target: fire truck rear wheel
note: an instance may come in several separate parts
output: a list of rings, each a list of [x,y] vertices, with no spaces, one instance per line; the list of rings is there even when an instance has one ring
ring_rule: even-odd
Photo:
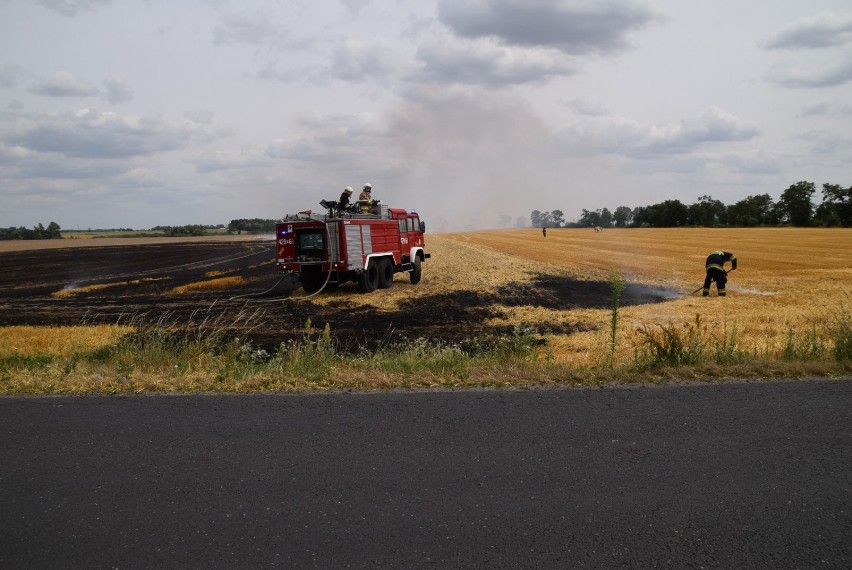
[[[392,260],[385,258],[380,260],[378,264],[379,278],[378,287],[384,289],[390,288],[393,283],[393,269]]]
[[[421,261],[420,257],[415,257],[413,261],[413,267],[409,274],[411,284],[416,284],[420,282],[422,273]]]
[[[368,263],[367,268],[360,274],[358,282],[360,292],[367,293],[374,291],[378,287],[379,281],[379,270],[375,261],[371,259]]]

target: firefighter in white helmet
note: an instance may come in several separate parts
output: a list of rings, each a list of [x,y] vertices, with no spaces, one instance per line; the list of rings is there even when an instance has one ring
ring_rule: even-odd
[[[376,201],[373,200],[371,196],[372,185],[368,182],[364,186],[356,203],[360,213],[370,213],[376,205]]]
[[[337,206],[339,211],[348,211],[350,208],[350,198],[353,192],[353,188],[351,186],[347,186],[341,195]]]

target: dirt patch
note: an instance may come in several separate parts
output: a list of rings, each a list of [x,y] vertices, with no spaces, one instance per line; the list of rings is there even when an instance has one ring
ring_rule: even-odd
[[[250,340],[257,346],[274,349],[282,342],[302,335],[308,318],[318,330],[328,324],[344,349],[355,350],[364,346],[373,347],[420,337],[451,342],[512,333],[512,325],[495,324],[508,308],[528,306],[559,310],[578,308],[607,308],[611,302],[610,283],[574,280],[561,275],[539,274],[529,282],[511,282],[486,291],[457,290],[403,300],[395,310],[379,309],[370,303],[371,296],[383,295],[381,291],[361,296],[352,284],[341,286],[342,299],[324,303],[287,298],[295,284],[274,271],[273,242],[262,242],[226,242],[162,243],[39,250],[0,253],[0,325],[61,325],[129,323],[133,320],[196,331],[207,329]],[[622,305],[659,302],[669,298],[669,291],[628,284],[622,297]],[[224,275],[244,278],[245,283],[236,287],[219,289],[192,288],[179,296],[171,293],[177,287],[221,279]],[[565,334],[592,329],[583,322],[532,323],[538,331]]]

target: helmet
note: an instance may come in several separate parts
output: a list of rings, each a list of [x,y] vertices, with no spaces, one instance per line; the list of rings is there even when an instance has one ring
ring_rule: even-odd
[[[364,184],[364,190],[370,191],[372,187],[370,183],[369,182]]]
[[[350,186],[346,186],[344,190],[347,194],[351,194],[353,191],[352,187]]]

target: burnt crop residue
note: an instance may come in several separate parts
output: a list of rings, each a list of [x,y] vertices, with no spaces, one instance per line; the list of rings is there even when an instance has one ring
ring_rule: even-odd
[[[497,288],[494,301],[504,305],[513,307],[528,306],[557,310],[566,310],[582,308],[606,308],[611,306],[613,292],[611,283],[604,281],[586,281],[568,278],[562,275],[546,274],[538,274],[529,283],[511,283]],[[626,306],[642,304],[659,303],[672,298],[678,294],[670,289],[655,288],[640,284],[626,283],[621,296],[619,305]]]
[[[514,334],[515,325],[500,321],[515,308],[530,307],[558,311],[586,308],[608,308],[612,301],[612,285],[604,281],[583,281],[556,274],[536,274],[530,282],[509,282],[493,290],[459,290],[430,294],[419,284],[418,295],[401,301],[394,310],[379,309],[369,301],[384,294],[381,290],[365,295],[358,293],[354,284],[342,285],[332,302],[317,303],[315,299],[288,299],[295,283],[274,272],[268,244],[225,243],[163,244],[152,246],[121,246],[72,248],[49,251],[0,254],[0,269],[5,279],[0,285],[0,325],[60,325],[136,323],[199,334],[213,330],[220,338],[238,338],[259,347],[275,349],[285,342],[306,338],[308,320],[316,336],[328,325],[341,352],[380,348],[419,338],[442,343],[487,345],[488,339]],[[563,313],[552,319],[546,315],[535,322],[520,324],[542,333],[569,334],[595,329],[593,324],[572,320]],[[621,304],[659,303],[678,293],[628,282],[621,296]],[[243,283],[227,289],[192,289],[180,295],[171,294],[173,288],[215,278],[222,275],[243,277]],[[50,294],[74,285],[80,290],[69,297],[55,298]]]

